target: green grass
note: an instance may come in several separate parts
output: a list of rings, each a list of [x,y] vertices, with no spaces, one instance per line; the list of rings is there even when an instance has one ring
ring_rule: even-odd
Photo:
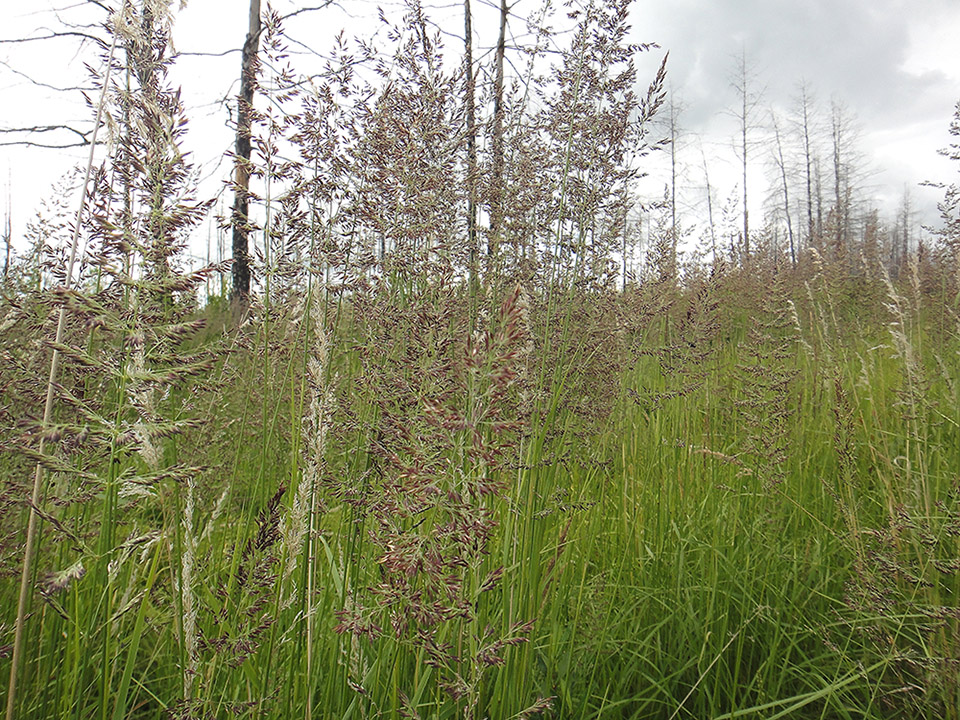
[[[262,82],[275,93],[254,169],[263,173],[261,295],[242,308],[219,296],[197,307],[197,292],[219,269],[187,275],[178,269],[180,247],[209,208],[190,200],[191,169],[177,147],[183,127],[178,93],[162,82],[166,31],[157,27],[150,52],[126,53],[144,72],[126,114],[113,107],[121,145],[150,164],[115,154],[80,218],[91,249],[74,291],[14,288],[0,306],[0,648],[8,651],[18,625],[23,631],[23,662],[14,669],[13,718],[79,720],[250,718],[360,719],[682,718],[957,719],[960,702],[960,352],[955,259],[938,250],[902,262],[893,284],[875,252],[855,263],[857,247],[805,248],[796,267],[783,268],[763,246],[743,262],[677,267],[665,223],[656,221],[640,283],[610,275],[629,209],[633,163],[651,150],[646,125],[665,98],[663,67],[643,100],[633,95],[626,3],[599,3],[585,14],[552,80],[530,78],[546,98],[539,109],[517,99],[503,125],[509,150],[501,185],[505,226],[464,238],[458,213],[491,178],[465,179],[457,79],[447,77],[418,12],[396,34],[395,76],[372,93],[345,70],[314,96],[286,72]],[[51,347],[50,310],[64,308],[54,413],[39,421]],[[40,521],[26,617],[15,612],[28,514]],[[279,18],[272,16],[264,36],[266,67],[280,67],[284,54]],[[26,481],[39,466],[42,492],[36,509],[24,503]],[[476,241],[496,249],[480,262]]]
[[[328,307],[324,328],[276,312],[210,372],[211,383],[180,388],[204,423],[164,442],[164,463],[207,467],[186,481],[156,484],[154,497],[135,502],[108,479],[101,493],[68,507],[59,520],[76,531],[83,550],[45,523],[39,566],[54,571],[81,557],[87,574],[33,601],[19,707],[21,717],[364,717],[516,717],[540,698],[552,698],[553,716],[595,718],[801,717],[810,718],[955,717],[956,631],[958,412],[948,377],[929,355],[956,352],[956,337],[929,337],[919,317],[909,343],[926,351],[912,370],[892,347],[880,322],[863,336],[818,337],[825,328],[769,325],[764,338],[746,336],[747,321],[728,317],[697,359],[623,352],[623,371],[607,378],[610,412],[591,417],[575,411],[586,387],[571,364],[528,414],[523,428],[498,431],[439,424],[429,399],[491,421],[518,411],[520,374],[495,397],[491,379],[503,364],[526,370],[496,342],[519,344],[523,338],[492,333],[474,370],[451,364],[465,349],[459,300],[441,300],[427,291],[394,311],[398,323],[386,334],[363,318]],[[434,551],[463,558],[443,571],[459,581],[451,596],[432,598],[450,609],[462,598],[467,612],[390,630],[416,592],[438,591],[421,556],[391,607],[374,589],[389,581],[384,537],[412,542],[406,553]],[[451,492],[489,475],[501,490],[462,499],[490,514],[437,503],[392,519],[381,506],[403,474]],[[330,392],[323,459],[303,453],[316,427],[303,422],[318,381]],[[310,462],[320,478],[305,496],[307,525],[291,548],[283,533],[295,515],[297,487]],[[487,537],[475,548],[445,545],[444,524],[458,519],[486,523]],[[786,386],[768,386],[746,370],[756,343],[781,349],[762,374],[785,371]],[[784,455],[763,457],[757,440],[762,433],[782,434]],[[649,351],[664,347],[665,325],[653,325],[636,339]],[[313,379],[305,369],[323,332],[327,365]],[[363,607],[355,632],[335,632],[342,610]],[[763,419],[757,404],[774,407],[781,394],[786,415],[775,427]],[[426,316],[447,319],[419,338],[410,332]],[[134,456],[121,454],[111,478],[138,464]],[[443,662],[428,664],[431,644],[450,647]],[[924,384],[924,395],[904,395],[910,376]],[[391,412],[413,432],[405,436],[384,419]],[[485,577],[499,567],[503,580],[481,592]],[[16,587],[6,582],[7,628]],[[459,677],[463,684],[456,698],[442,688]],[[669,395],[694,376],[697,388]]]

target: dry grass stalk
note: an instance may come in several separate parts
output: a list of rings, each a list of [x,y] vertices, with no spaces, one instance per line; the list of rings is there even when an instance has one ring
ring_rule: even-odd
[[[14,720],[16,711],[17,678],[23,643],[23,637],[33,560],[37,515],[34,509],[41,505],[43,468],[38,461],[35,469],[26,536],[13,648],[8,688],[6,711],[7,720]],[[92,176],[97,137],[105,111],[108,82],[117,41],[115,34],[110,49],[96,115],[74,229],[66,271],[65,289],[69,290],[77,257],[80,232],[88,198],[88,187]],[[51,357],[43,415],[43,424],[48,426],[52,417],[60,359],[60,354],[55,348]],[[62,345],[66,319],[66,310],[61,306],[58,315],[55,343]],[[41,436],[38,453],[44,455],[44,441]]]

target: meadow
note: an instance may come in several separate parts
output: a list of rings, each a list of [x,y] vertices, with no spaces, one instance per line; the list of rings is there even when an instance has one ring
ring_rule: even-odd
[[[91,172],[80,214],[36,229],[34,251],[20,259],[0,305],[0,600],[9,718],[641,718],[958,718],[960,703],[960,297],[956,233],[893,258],[876,226],[836,210],[791,260],[772,233],[758,230],[748,249],[733,234],[678,259],[677,233],[661,207],[641,263],[626,268],[630,183],[654,143],[647,123],[663,102],[663,72],[639,98],[624,37],[628,3],[605,3],[586,16],[536,104],[508,92],[496,119],[467,132],[462,74],[446,72],[418,14],[398,30],[395,62],[383,87],[362,86],[345,60],[321,87],[309,91],[286,70],[280,19],[267,17],[260,90],[272,100],[254,118],[252,292],[231,296],[227,262],[191,271],[181,256],[212,204],[194,199],[179,94],[164,83],[167,35],[161,24],[148,38],[117,23],[134,74],[117,72],[95,110],[111,117],[110,156]]]

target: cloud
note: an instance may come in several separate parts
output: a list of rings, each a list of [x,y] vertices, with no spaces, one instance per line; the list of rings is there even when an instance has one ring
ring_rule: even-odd
[[[675,0],[671,2],[642,1],[634,7],[634,32],[637,40],[654,41],[670,52],[669,79],[685,105],[681,123],[689,130],[717,141],[717,133],[733,133],[731,120],[723,114],[737,105],[737,95],[730,82],[741,51],[755,72],[755,90],[764,90],[760,108],[772,106],[788,112],[794,105],[799,83],[805,79],[826,117],[831,97],[840,101],[858,118],[867,155],[874,153],[865,143],[882,132],[913,131],[924,133],[909,144],[913,152],[929,153],[932,162],[940,142],[938,134],[929,131],[931,117],[947,127],[960,89],[956,84],[960,69],[960,51],[956,39],[960,30],[960,4],[954,0]],[[904,178],[892,170],[883,176],[896,186],[918,182],[925,177]],[[899,162],[898,169],[917,168],[917,163]],[[645,64],[640,77],[650,74]]]

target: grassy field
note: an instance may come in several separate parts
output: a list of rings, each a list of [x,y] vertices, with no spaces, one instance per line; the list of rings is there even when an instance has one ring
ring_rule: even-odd
[[[188,272],[181,255],[209,207],[191,196],[192,169],[177,147],[184,127],[178,93],[164,85],[165,35],[119,40],[138,67],[138,93],[115,86],[100,102],[116,134],[73,226],[88,250],[74,268],[54,236],[74,219],[41,229],[0,304],[0,636],[9,720],[164,718],[657,718],[958,718],[960,701],[960,329],[956,237],[891,262],[871,234],[831,226],[802,245],[795,264],[761,231],[747,249],[711,250],[678,265],[676,228],[654,226],[642,267],[620,273],[633,162],[652,149],[636,116],[662,104],[662,72],[645,99],[634,97],[623,38],[628,3],[607,3],[583,20],[539,110],[512,99],[498,137],[483,136],[476,173],[468,172],[457,75],[444,76],[415,14],[401,31],[391,84],[373,93],[343,75],[283,114],[298,91],[275,75],[262,81],[275,103],[258,118],[254,160],[259,186],[254,294],[230,300],[224,265]],[[282,35],[274,19],[263,42],[268,61],[282,57]]]
[[[103,329],[86,331],[78,308],[74,364],[64,362],[63,410],[41,461],[50,474],[19,695],[21,717],[370,717],[527,717],[549,706],[554,717],[956,717],[959,421],[956,319],[937,299],[873,279],[883,304],[841,307],[822,275],[791,288],[791,277],[758,268],[719,273],[672,298],[669,310],[646,315],[654,290],[566,297],[561,318],[521,291],[507,290],[471,332],[467,292],[426,282],[399,295],[389,285],[347,302],[313,291],[298,307],[265,309],[239,331],[212,332],[167,347],[191,359],[162,359],[153,344],[174,331],[154,325],[142,346],[128,340],[121,359]],[[6,512],[6,629],[12,628],[22,515]],[[23,450],[4,455],[7,477],[25,477],[38,457]],[[5,354],[26,364],[31,345],[7,340]],[[8,364],[7,387],[27,383]],[[216,327],[213,305],[199,314]]]

